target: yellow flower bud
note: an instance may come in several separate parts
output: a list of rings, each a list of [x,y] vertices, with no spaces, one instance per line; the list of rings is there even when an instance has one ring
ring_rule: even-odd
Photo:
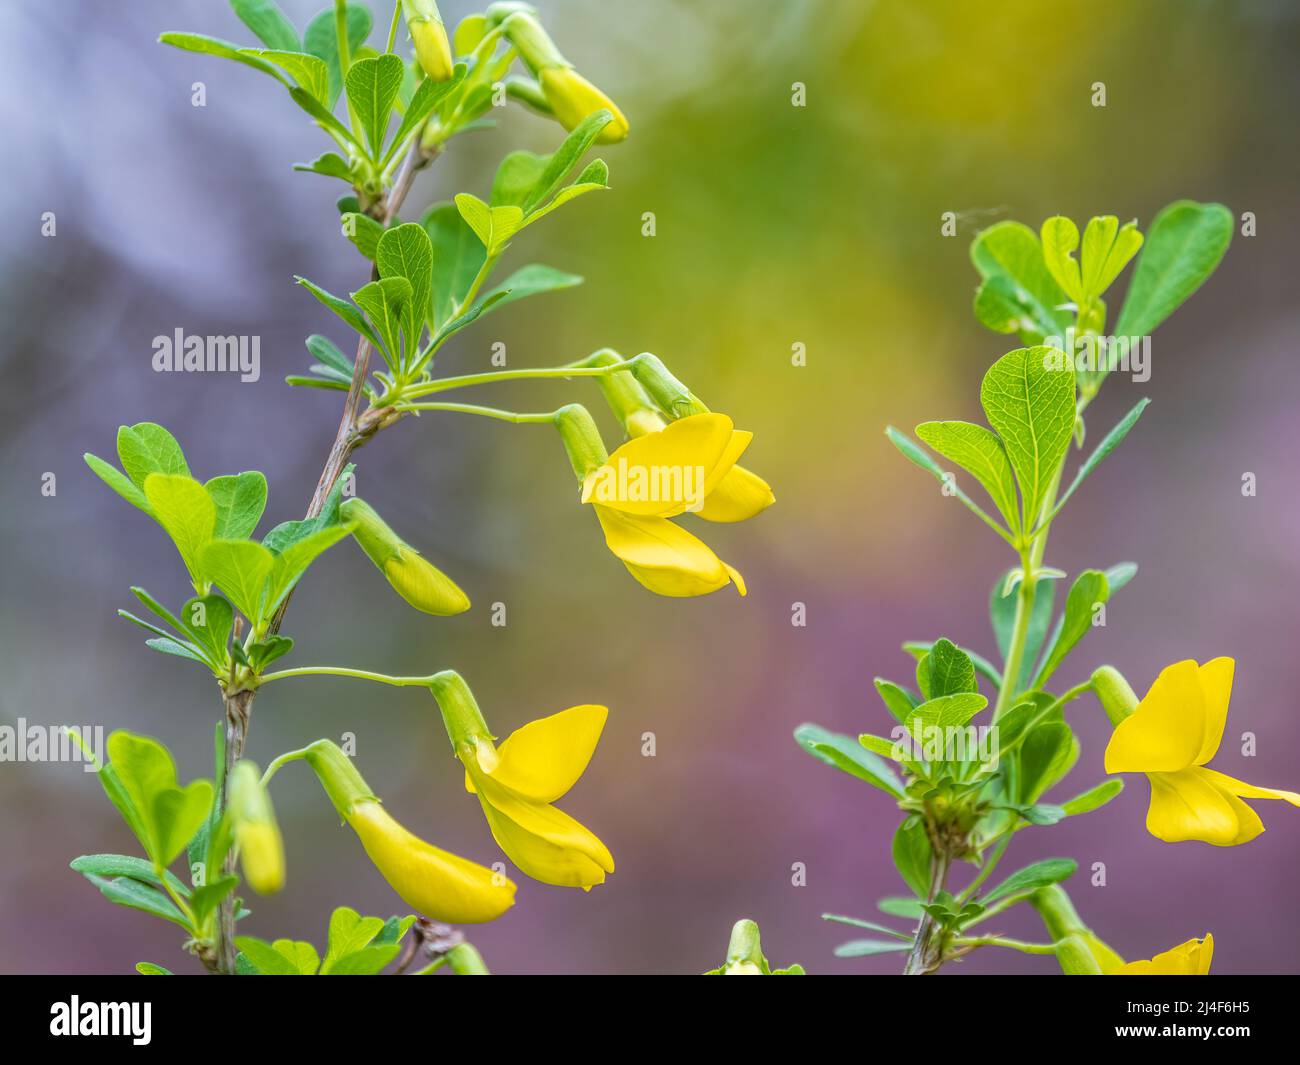
[[[423,612],[440,616],[451,616],[465,611],[472,605],[464,592],[446,575],[422,557],[417,550],[399,538],[371,507],[358,497],[346,501],[339,510],[344,520],[355,523],[353,537],[383,574],[390,584],[410,605]]]
[[[408,29],[412,38],[419,64],[430,79],[439,82],[448,80],[453,74],[454,62],[446,30],[437,7],[435,0],[401,0]]]
[[[241,761],[231,771],[228,806],[231,818],[235,844],[239,851],[240,863],[246,882],[257,893],[267,895],[275,893],[283,887],[285,879],[285,864],[282,839],[267,792],[262,786],[257,766],[250,761]]]
[[[329,740],[319,740],[307,747],[306,758],[341,816],[355,831],[372,862],[397,894],[411,907],[436,920],[451,923],[480,923],[494,920],[512,906],[516,887],[508,878],[484,866],[441,849],[412,834],[387,813],[345,753]]]
[[[596,138],[597,143],[616,143],[626,138],[629,131],[628,121],[616,104],[604,93],[570,66],[554,66],[542,69],[538,75],[538,80],[546,100],[563,128],[571,131],[590,115],[602,109],[608,110],[613,117]]]

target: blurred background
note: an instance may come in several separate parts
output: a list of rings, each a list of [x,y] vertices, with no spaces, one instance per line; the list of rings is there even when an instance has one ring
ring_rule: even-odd
[[[1219,273],[1155,335],[1151,381],[1111,380],[1088,416],[1093,441],[1143,394],[1155,401],[1127,442],[1074,499],[1053,534],[1046,562],[1071,572],[1133,559],[1141,570],[1057,678],[1063,687],[1110,661],[1142,692],[1165,663],[1231,654],[1239,661],[1228,734],[1215,768],[1267,786],[1300,787],[1295,679],[1297,367],[1294,293],[1300,10],[1287,2],[811,2],[587,0],[539,5],[562,50],[628,113],[632,137],[604,150],[613,191],[579,201],[517,239],[503,270],[535,260],[586,275],[584,287],[519,303],[458,336],[440,358],[440,373],[483,371],[500,341],[512,367],[556,364],[604,347],[657,353],[708,403],[756,434],[745,463],[772,482],[779,502],[753,522],[699,530],[748,580],[750,594],[673,601],[643,591],[605,549],[595,520],[581,509],[560,443],[543,429],[442,414],[404,422],[359,452],[359,492],[470,593],[474,609],[451,620],[411,612],[350,544],[328,554],[296,596],[284,630],[299,641],[290,664],[337,662],[402,674],[460,669],[499,734],[578,702],[607,703],[611,720],[590,769],[562,805],[611,845],[619,871],[589,894],[520,881],[517,907],[471,936],[497,972],[698,972],[722,962],[734,919],[757,918],[769,958],[820,972],[898,972],[902,956],[839,961],[831,950],[852,934],[819,918],[826,911],[875,917],[874,900],[904,889],[888,858],[896,812],[885,795],[808,758],[790,736],[804,720],[853,734],[890,725],[870,679],[912,675],[900,642],[944,635],[993,655],[985,608],[993,578],[1013,561],[1005,546],[892,449],[881,430],[934,418],[979,418],[978,380],[1015,339],[985,332],[971,316],[970,237],[996,220],[1113,213],[1144,225],[1171,199],[1216,200],[1257,217],[1257,236],[1235,239]],[[208,772],[217,694],[197,669],[145,650],[138,630],[113,616],[137,583],[173,605],[187,596],[183,568],[161,531],[87,472],[83,451],[111,457],[118,424],[158,420],[178,435],[197,477],[261,468],[271,483],[265,528],[303,513],[339,418],[341,395],[284,386],[309,363],[302,339],[319,331],[352,350],[346,329],[290,280],[300,272],[338,293],[358,287],[368,270],[336,228],[337,182],[289,169],[330,146],[272,82],[252,69],[156,45],[161,30],[189,30],[252,44],[251,33],[217,0],[29,1],[3,5],[8,57],[0,70],[10,220],[0,240],[3,615],[0,619],[0,722],[85,723],[152,733],[177,752],[183,779]],[[1006,870],[1055,854],[1081,861],[1071,892],[1088,922],[1130,959],[1213,931],[1216,973],[1296,971],[1300,810],[1258,802],[1268,833],[1241,849],[1163,844],[1145,833],[1146,781],[1101,811],[1018,836]],[[0,764],[0,970],[122,972],[143,959],[194,972],[171,925],[109,904],[66,864],[79,853],[136,849],[94,777],[73,764]],[[311,678],[270,688],[257,699],[248,755],[261,762],[320,736],[356,735],[358,767],[412,831],[485,863],[501,857],[462,781],[427,693]],[[253,900],[246,933],[322,941],[332,907],[405,913],[303,765],[279,775],[274,798],[286,838],[291,883],[279,897]],[[559,127],[511,106],[495,131],[465,136],[417,182],[406,217],[461,190],[486,195],[496,161],[513,146],[552,150]],[[261,335],[261,381],[151,371],[152,337],[175,331]],[[1085,750],[1057,801],[1100,781],[1107,725],[1094,702],[1070,710]],[[591,383],[523,383],[481,400],[530,410],[599,398]],[[1053,972],[1053,960],[983,951],[948,972]],[[1003,932],[1041,938],[1029,912],[1008,916]],[[323,0],[280,0],[300,28]],[[443,0],[449,27],[475,8]],[[959,216],[957,237],[940,235],[945,211]],[[1240,755],[1243,731],[1259,738],[1255,758]],[[1242,497],[1242,473],[1257,475],[1258,496]],[[793,603],[806,603],[807,627],[791,626]],[[193,82],[206,84],[206,107],[191,106]]]

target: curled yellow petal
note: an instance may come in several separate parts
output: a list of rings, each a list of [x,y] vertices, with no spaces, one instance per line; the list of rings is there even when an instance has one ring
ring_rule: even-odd
[[[614,143],[625,139],[629,131],[628,120],[610,98],[575,70],[567,66],[550,66],[539,71],[538,80],[545,98],[561,125],[570,132],[590,115],[602,109],[609,110],[613,117],[596,138],[597,143]]]
[[[1155,955],[1152,959],[1130,962],[1113,971],[1113,975],[1208,975],[1213,953],[1213,937],[1208,932],[1203,939],[1192,939],[1168,951]]]
[[[698,516],[709,521],[724,523],[744,521],[754,516],[775,502],[775,497],[769,484],[754,473],[738,465],[733,465],[706,496],[703,507],[698,511]]]
[[[1194,764],[1203,765],[1213,757],[1219,747],[1226,722],[1235,667],[1234,659],[1221,656],[1198,667],[1198,677],[1204,701],[1205,729],[1200,750]]]
[[[557,886],[589,888],[605,881],[606,874],[614,872],[614,861],[605,845],[585,826],[552,805],[526,802],[485,776],[476,780],[480,801],[494,838],[514,864],[527,875],[541,882]]]
[[[436,847],[415,836],[396,821],[375,801],[356,802],[347,816],[347,821],[356,832],[372,862],[400,897],[416,910],[436,920],[457,924],[488,922],[498,917],[513,905],[516,887],[509,879],[481,865]]]
[[[537,802],[549,803],[559,798],[572,788],[589,764],[608,716],[607,708],[595,705],[580,705],[529,723],[512,733],[496,750],[498,761],[491,774],[495,780],[517,794]]]
[[[1193,765],[1201,750],[1206,733],[1206,709],[1198,665],[1193,661],[1187,660],[1166,667],[1133,712],[1115,728],[1105,753],[1106,772],[1177,772]]]
[[[1200,768],[1192,768],[1176,773],[1155,773],[1149,775],[1152,790],[1146,825],[1152,835],[1166,842],[1197,840],[1220,846],[1235,845],[1241,830],[1240,809],[1254,816],[1247,806],[1216,788]]]
[[[704,595],[723,587],[733,580],[734,570],[730,570],[706,544],[676,524],[663,518],[626,515],[597,504],[595,510],[605,535],[607,546],[623,563],[636,580],[651,591],[670,597],[683,597]]]

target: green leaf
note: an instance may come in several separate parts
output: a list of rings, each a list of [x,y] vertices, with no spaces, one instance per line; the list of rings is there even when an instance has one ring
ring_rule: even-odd
[[[215,505],[217,511],[213,536],[226,539],[241,539],[250,536],[264,512],[267,496],[267,483],[264,475],[257,471],[247,471],[236,475],[226,475],[209,480],[205,486]]]
[[[326,106],[322,104],[310,93],[302,88],[295,86],[289,89],[290,98],[323,129],[331,132],[338,139],[345,143],[356,146],[358,153],[363,151],[359,142],[349,128],[340,121]]]
[[[1034,588],[1020,675],[1015,679],[1012,694],[1023,691],[1027,686],[1052,619],[1055,590],[1054,579],[1041,572]],[[996,582],[990,593],[989,613],[1001,657],[1005,661],[1009,649],[1020,590],[1003,595],[1009,579],[1021,571],[1012,569]]]
[[[239,45],[221,39],[199,34],[169,31],[161,34],[158,38],[159,42],[187,51],[211,55],[241,63],[268,74],[288,87],[288,81],[276,67],[252,55],[245,55]]]
[[[949,640],[940,637],[932,646],[923,661],[927,676],[927,683],[920,686],[929,699],[960,693],[977,693],[978,689],[973,663],[967,655]]]
[[[833,952],[836,957],[847,958],[867,957],[886,953],[907,951],[911,949],[911,944],[902,942],[865,939],[859,939],[846,942],[835,948]]]
[[[200,555],[203,548],[213,537],[216,519],[216,506],[204,486],[189,476],[153,472],[146,478],[143,488],[154,516],[173,541],[196,587],[201,587],[205,580]]]
[[[1022,528],[1033,529],[1069,446],[1075,420],[1075,377],[1068,360],[1061,369],[1048,369],[1048,362],[1061,354],[1055,349],[1040,346],[1014,350],[1001,357],[986,373],[981,386],[981,403],[989,423],[1000,436],[1018,481],[1023,502]]]
[[[297,163],[292,166],[295,171],[315,172],[324,176],[340,179],[352,184],[353,176],[351,167],[347,161],[335,153],[324,153],[310,163]]]
[[[1067,815],[1062,807],[1050,804],[1036,803],[1031,805],[1020,807],[1018,812],[1028,823],[1039,826],[1055,825]]]
[[[886,436],[907,459],[922,469],[932,474],[949,493],[958,499],[1005,540],[1014,545],[1014,539],[1000,524],[975,503],[923,449],[903,433],[890,425],[886,430]]]
[[[189,476],[190,472],[179,444],[171,434],[160,425],[145,422],[119,428],[117,436],[117,448],[122,467],[132,482],[142,490],[148,476],[153,473]]]
[[[189,898],[190,889],[171,872],[164,870],[160,877],[151,863],[138,857],[114,854],[81,855],[70,863],[70,867],[83,875],[115,878],[125,877],[143,882],[161,888],[165,879],[174,891],[183,898]]]
[[[877,901],[877,907],[885,914],[902,918],[919,920],[923,912],[921,900],[914,897],[885,897]]]
[[[905,723],[909,732],[914,734],[917,727],[962,728],[988,705],[988,700],[983,696],[969,691],[939,696],[920,704]]]
[[[313,334],[306,339],[305,344],[309,352],[325,366],[335,371],[350,381],[354,373],[354,365],[351,359],[346,355],[329,339],[319,334]]]
[[[355,910],[345,906],[334,909],[329,924],[327,953],[321,968],[321,975],[329,974],[337,962],[348,954],[352,954],[368,946],[384,927],[385,922],[377,917],[363,917]]]
[[[1128,222],[1120,229],[1116,216],[1101,216],[1092,218],[1085,230],[1081,254],[1082,283],[1086,298],[1092,300],[1104,293],[1143,244],[1143,234],[1136,228],[1136,222]]]
[[[295,941],[284,938],[275,941],[272,945],[277,952],[291,960],[295,967],[296,972],[301,975],[315,975],[320,965],[320,955],[312,943],[304,941]]]
[[[268,581],[264,609],[268,616],[275,610],[289,593],[305,571],[320,554],[349,535],[356,523],[347,523],[323,528],[287,547],[275,557]]]
[[[423,217],[420,222],[430,237],[435,265],[433,288],[433,320],[438,323],[446,322],[451,318],[467,293],[474,279],[484,262],[486,253],[483,245],[453,203],[444,203],[433,206]]]
[[[505,249],[509,240],[523,225],[523,212],[516,206],[491,207],[470,193],[460,193],[455,196],[454,202],[461,215],[483,245],[488,256],[497,256]]]
[[[904,794],[901,782],[886,763],[849,736],[829,731],[813,724],[803,724],[794,730],[795,741],[813,757],[850,775],[867,782],[896,798],[902,798]]]
[[[388,945],[372,945],[344,955],[336,960],[329,970],[327,975],[370,975],[377,974],[397,956],[402,948],[396,944]]]
[[[430,350],[436,350],[446,339],[465,328],[504,299],[504,294],[500,292],[493,292],[478,300],[463,314],[444,323],[440,327],[435,333],[430,344]]]
[[[976,236],[971,248],[971,258],[983,281],[974,301],[975,316],[987,327],[999,333],[1019,332],[1023,344],[1035,344],[1047,337],[1064,337],[1066,328],[1071,324],[1071,315],[1061,307],[1069,298],[1048,270],[1038,235],[1020,222],[999,222]]]
[[[1068,773],[1079,757],[1079,745],[1068,724],[1062,721],[1049,721],[1035,727],[1025,738],[1020,747],[1018,759],[1020,768],[1019,791],[1021,801],[1027,805],[1034,802]]]
[[[902,932],[874,922],[848,916],[824,913],[821,918],[827,921],[849,925],[885,934],[910,943],[914,937],[910,934]]]
[[[1119,777],[1112,777],[1062,804],[1062,808],[1067,816],[1074,816],[1094,811],[1108,803],[1123,791],[1124,785],[1123,779]]]
[[[304,33],[304,50],[322,59],[327,66],[329,77],[329,98],[326,106],[332,109],[342,89],[343,84],[335,24],[335,9],[332,5],[314,17],[308,25]],[[372,17],[369,9],[359,4],[348,4],[346,10],[346,29],[350,52],[353,56],[370,35],[372,24]]]
[[[1106,436],[1079,469],[1075,477],[1052,511],[1050,517],[1054,518],[1084,480],[1123,440],[1151,401],[1144,396]]]
[[[111,488],[132,505],[152,516],[152,512],[144,493],[125,475],[115,467],[87,451],[82,457],[92,471]]]
[[[1011,465],[999,438],[983,426],[961,421],[934,421],[917,425],[915,432],[918,437],[941,455],[965,469],[983,486],[1014,534],[1021,530],[1017,492]]]
[[[374,348],[381,350],[383,346],[374,331],[355,307],[321,288],[303,277],[295,277],[296,282],[308,289],[316,299],[342,319],[356,332],[371,343]]]
[[[1072,220],[1063,216],[1053,216],[1043,223],[1040,233],[1044,261],[1054,280],[1078,306],[1083,304],[1084,298],[1079,262],[1072,257],[1079,244],[1079,230]]]
[[[251,936],[237,936],[235,942],[239,949],[262,975],[299,975],[296,957],[290,958],[265,941]]]
[[[172,613],[145,590],[134,585],[130,590],[142,604],[162,620],[166,622],[179,632],[184,633],[185,629],[178,617]]]
[[[240,882],[237,876],[229,875],[195,888],[191,896],[190,905],[197,924],[202,925],[221,903]]]
[[[185,918],[168,896],[158,889],[130,878],[108,879],[89,873],[86,878],[110,901],[123,906],[139,910],[172,922],[188,930],[190,926]]]
[[[901,876],[919,899],[928,898],[930,888],[930,869],[932,850],[923,820],[918,815],[911,815],[901,823],[893,839],[892,850],[893,861]]]
[[[968,647],[959,648],[971,661],[976,673],[984,677],[995,689],[1000,687],[1002,677],[1000,672],[990,661]],[[918,641],[908,641],[902,645],[904,650],[914,655],[918,663],[928,654],[932,646],[932,642]]]
[[[1077,862],[1071,859],[1054,858],[1036,862],[1014,873],[985,895],[982,901],[987,904],[1010,895],[1030,891],[1063,881],[1073,875],[1077,868]]]
[[[518,269],[499,285],[488,292],[482,299],[491,309],[534,295],[569,288],[582,284],[584,278],[541,264],[530,264]]]
[[[385,164],[400,150],[406,141],[429,117],[440,103],[454,90],[460,87],[467,69],[463,64],[457,64],[451,78],[439,83],[427,78],[420,82],[406,108],[401,122],[396,130],[384,159]]]
[[[256,626],[272,608],[264,603],[264,590],[276,558],[264,545],[248,540],[215,539],[203,549],[202,562],[204,571],[248,620]]]
[[[1150,334],[1212,274],[1225,254],[1232,236],[1233,216],[1226,206],[1214,203],[1203,204],[1185,199],[1168,205],[1156,216],[1149,229],[1115,328],[1116,336],[1145,336]]]
[[[306,539],[318,531],[339,524],[339,509],[341,504],[343,488],[355,468],[353,464],[347,464],[333,485],[319,514],[314,518],[284,522],[269,531],[263,539],[263,545],[274,554],[281,554],[294,544]]]
[[[179,622],[181,630],[189,634],[197,645],[204,650],[215,665],[225,666],[228,656],[228,645],[233,626],[233,612],[230,602],[216,594],[200,598],[192,598],[183,605]]]
[[[262,673],[268,665],[289,653],[294,646],[294,642],[291,638],[279,635],[271,635],[264,641],[252,644],[249,648],[248,653],[250,664],[255,673]]]
[[[1093,626],[1095,606],[1109,601],[1109,585],[1105,574],[1096,570],[1084,570],[1077,576],[1069,591],[1060,627],[1034,683],[1035,688],[1044,687],[1047,681],[1067,655]]]
[[[197,662],[211,668],[212,664],[205,659],[197,647],[187,641],[180,641],[169,636],[160,636],[146,641],[146,646],[156,651]]]
[[[139,815],[149,856],[160,868],[169,865],[181,852],[207,816],[213,801],[212,783],[207,780],[197,780],[181,789],[177,783],[175,766],[170,754],[162,744],[151,738],[118,730],[110,735],[107,746],[112,768]]]
[[[405,356],[401,340],[401,332],[409,319],[413,301],[411,287],[404,277],[392,277],[369,283],[351,294],[353,301],[364,311],[383,342],[380,350],[390,369],[395,372],[412,359],[415,343],[408,334]]]
[[[348,99],[364,131],[374,157],[378,158],[382,150],[392,109],[402,82],[404,67],[403,61],[397,55],[386,54],[373,58],[355,60],[347,72],[346,87]]]
[[[135,967],[137,972],[143,975],[174,975],[171,971],[155,963],[147,962],[137,962]]]
[[[330,107],[328,67],[319,57],[294,50],[254,49],[241,49],[241,54],[255,56],[278,66],[292,77],[297,86],[324,108]]]
[[[602,109],[589,115],[573,129],[541,170],[533,187],[521,205],[524,214],[531,214],[556,191],[612,118],[612,113]]]
[[[410,290],[404,324],[408,347],[412,348],[416,346],[432,304],[432,276],[433,250],[429,235],[419,223],[406,223],[384,231],[378,242],[375,260],[382,279],[401,278],[408,282]]]
[[[1138,569],[1137,564],[1132,562],[1123,562],[1115,565],[1106,571],[1109,589],[1112,594],[1128,584],[1136,574]]]
[[[269,48],[297,52],[301,47],[301,43],[292,23],[273,0],[230,0],[230,5],[242,22]]]
[[[909,692],[897,685],[882,678],[876,677],[873,682],[881,698],[892,715],[901,723],[906,722],[916,705],[916,701]]]

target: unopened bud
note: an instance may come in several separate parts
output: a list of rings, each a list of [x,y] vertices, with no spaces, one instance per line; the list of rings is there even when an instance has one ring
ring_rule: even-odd
[[[448,80],[453,74],[454,62],[446,30],[435,0],[402,0],[402,8],[420,66],[431,80],[439,82]]]
[[[1139,701],[1136,694],[1123,676],[1111,666],[1103,666],[1095,671],[1091,679],[1097,697],[1113,726],[1117,726],[1135,710]]]
[[[445,574],[422,557],[419,552],[397,536],[372,507],[359,498],[354,497],[344,502],[339,513],[346,521],[356,523],[352,536],[392,586],[410,605],[423,612],[439,616],[455,615],[469,609],[470,601],[463,591]]]
[[[554,423],[560,434],[574,472],[580,483],[591,473],[606,463],[608,454],[598,428],[587,409],[579,404],[569,404],[555,412]]]
[[[264,895],[274,894],[283,887],[285,879],[285,864],[282,838],[274,815],[269,796],[262,784],[257,766],[249,761],[239,761],[232,770],[229,791],[229,808],[234,836],[245,880],[254,891]]]

